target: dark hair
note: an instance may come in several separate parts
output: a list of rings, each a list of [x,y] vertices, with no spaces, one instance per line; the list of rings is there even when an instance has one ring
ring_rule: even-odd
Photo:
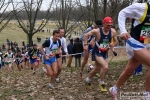
[[[70,42],[73,42],[73,38],[72,39],[71,37]]]
[[[65,29],[62,27],[61,27],[57,30],[60,31],[61,29]]]
[[[17,52],[21,52],[22,51],[18,49]]]
[[[53,35],[58,34],[59,34],[59,31],[58,30],[54,30],[53,33]]]
[[[96,20],[95,23],[97,26],[102,26],[102,21],[100,20]]]
[[[33,46],[37,46],[36,42],[35,44],[34,42]]]
[[[76,38],[76,42],[79,42],[79,38]]]
[[[8,48],[8,51],[12,49]]]

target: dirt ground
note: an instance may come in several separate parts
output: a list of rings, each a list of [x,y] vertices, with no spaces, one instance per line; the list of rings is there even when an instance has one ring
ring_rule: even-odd
[[[74,67],[74,61],[71,68],[66,68],[66,64],[67,63],[63,64],[63,70],[60,76],[61,82],[59,83],[55,83],[55,89],[52,89],[48,88],[49,77],[46,76],[46,74],[43,78],[41,75],[41,68],[43,65],[41,64],[35,75],[32,75],[32,70],[23,69],[22,71],[18,71],[16,67],[15,67],[14,71],[9,73],[3,68],[0,73],[0,100],[112,100],[111,95],[107,92],[104,93],[100,91],[99,87],[98,86],[98,80],[99,78],[95,76],[92,80],[92,89],[86,92],[84,80],[88,75],[86,72],[86,67],[83,75],[83,79],[79,78],[79,68]],[[109,64],[109,70],[106,76],[107,89],[109,89],[116,81],[120,74],[123,70],[125,65],[128,62],[125,60],[116,62],[112,60]],[[145,74],[141,76],[133,76],[121,87],[120,91],[123,92],[143,92],[144,90],[144,77],[147,70],[144,67],[143,73]],[[119,100],[131,100],[129,99],[125,99],[123,98]],[[143,100],[139,98],[135,100]]]

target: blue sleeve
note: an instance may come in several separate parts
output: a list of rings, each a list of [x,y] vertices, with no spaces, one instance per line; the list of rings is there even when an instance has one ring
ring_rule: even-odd
[[[45,41],[42,45],[44,48],[47,47],[51,46],[50,45],[50,39],[49,39],[45,40]]]
[[[62,40],[58,39],[59,47],[60,49],[61,45],[61,41]]]

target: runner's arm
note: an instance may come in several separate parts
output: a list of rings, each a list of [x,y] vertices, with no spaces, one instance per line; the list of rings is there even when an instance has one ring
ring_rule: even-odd
[[[45,46],[46,47],[49,47],[50,43],[50,40],[48,38],[42,45],[40,48],[41,53],[45,56],[43,57],[46,57],[46,55],[44,51]]]
[[[134,4],[129,6],[123,9],[119,12],[118,20],[118,24],[120,31],[121,34],[126,33],[127,33],[126,26],[125,27],[126,18],[133,18],[137,20],[139,20],[138,23],[142,23],[140,21],[140,17],[141,19],[143,15],[145,10],[146,10],[146,6],[144,5],[147,3],[136,3]]]
[[[84,38],[84,42],[83,45],[87,45],[89,36],[93,36],[92,35],[96,36],[97,32],[97,30],[98,30],[100,29],[94,29],[90,31],[86,34],[85,34]]]
[[[113,41],[110,41],[116,46],[118,43],[117,34],[115,30],[113,30],[113,36],[112,37]]]
[[[68,52],[66,44],[66,39],[64,37],[62,45],[65,52],[65,53],[69,53]]]

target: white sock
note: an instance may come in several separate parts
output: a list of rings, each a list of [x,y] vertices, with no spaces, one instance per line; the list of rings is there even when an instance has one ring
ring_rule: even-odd
[[[46,72],[47,72],[46,68],[42,67],[43,71]]]
[[[118,91],[118,87],[117,89],[116,85],[114,85],[113,88],[115,91]]]
[[[59,78],[56,78],[56,80],[59,80]]]
[[[52,86],[53,88],[53,84],[49,83],[49,86]]]
[[[99,84],[104,84],[104,81],[101,81],[99,78]]]
[[[87,76],[86,80],[89,84],[91,80],[91,78],[90,80]]]

